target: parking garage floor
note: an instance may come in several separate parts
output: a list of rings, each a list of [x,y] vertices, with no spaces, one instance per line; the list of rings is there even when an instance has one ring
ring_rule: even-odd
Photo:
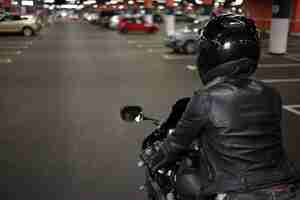
[[[1,132],[0,181],[0,192],[9,199],[54,200],[93,200],[106,199],[141,200],[145,197],[138,189],[143,182],[143,170],[136,167],[141,140],[154,127],[146,122],[140,125],[123,123],[119,117],[119,110],[123,105],[136,104],[143,106],[145,114],[158,118],[166,116],[172,104],[180,97],[192,95],[194,90],[202,87],[194,67],[194,56],[173,54],[163,46],[163,33],[153,35],[135,34],[121,35],[115,32],[83,23],[57,23],[48,28],[34,38],[24,38],[20,36],[0,36],[0,43],[0,128]],[[300,101],[300,41],[291,37],[289,44],[289,54],[282,56],[271,56],[264,48],[257,77],[278,89],[283,97],[283,124],[284,132],[287,136],[288,153],[293,160],[300,160],[297,145],[299,139]]]

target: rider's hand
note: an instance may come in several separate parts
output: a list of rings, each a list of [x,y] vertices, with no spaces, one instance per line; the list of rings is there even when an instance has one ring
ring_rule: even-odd
[[[165,155],[162,151],[162,144],[163,143],[159,142],[154,143],[154,144],[143,151],[140,156],[142,161],[143,161],[146,166],[155,171],[156,170],[157,170],[160,163],[165,159]]]

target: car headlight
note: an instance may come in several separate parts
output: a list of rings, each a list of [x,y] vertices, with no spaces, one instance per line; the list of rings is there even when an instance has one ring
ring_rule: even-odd
[[[182,32],[187,33],[193,32],[189,29],[183,29],[185,30]]]
[[[177,41],[176,36],[172,35],[174,36],[170,36],[170,40],[172,41],[176,41],[176,39]]]
[[[114,17],[111,21],[114,23],[118,23],[119,21],[119,19],[115,18]]]

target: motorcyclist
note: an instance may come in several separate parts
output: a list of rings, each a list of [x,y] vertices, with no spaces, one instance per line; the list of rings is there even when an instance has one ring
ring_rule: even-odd
[[[142,153],[141,157],[145,164],[153,170],[161,169],[181,159],[189,150],[191,143],[196,140],[200,141],[199,157],[201,161],[200,166],[196,171],[193,178],[188,178],[183,182],[185,187],[193,187],[198,189],[194,192],[197,197],[190,199],[213,195],[232,200],[246,199],[250,200],[258,199],[262,200],[269,199],[289,199],[300,198],[296,183],[298,179],[296,170],[288,159],[283,148],[281,132],[281,110],[282,104],[280,95],[276,90],[260,81],[250,77],[256,71],[260,54],[259,39],[254,22],[246,17],[231,14],[214,17],[202,31],[197,58],[197,64],[199,75],[205,87],[194,94],[191,99],[173,134],[168,136],[162,143],[153,148]]]

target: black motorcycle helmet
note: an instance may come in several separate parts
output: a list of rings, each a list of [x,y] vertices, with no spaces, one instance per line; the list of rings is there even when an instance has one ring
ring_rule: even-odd
[[[197,61],[197,65],[200,77],[204,84],[219,76],[239,76],[243,75],[248,77],[256,71],[260,54],[260,48],[258,35],[255,24],[252,20],[240,15],[227,14],[212,18],[202,30],[199,43]],[[234,63],[240,60],[247,62],[244,64],[224,64],[227,63]]]

